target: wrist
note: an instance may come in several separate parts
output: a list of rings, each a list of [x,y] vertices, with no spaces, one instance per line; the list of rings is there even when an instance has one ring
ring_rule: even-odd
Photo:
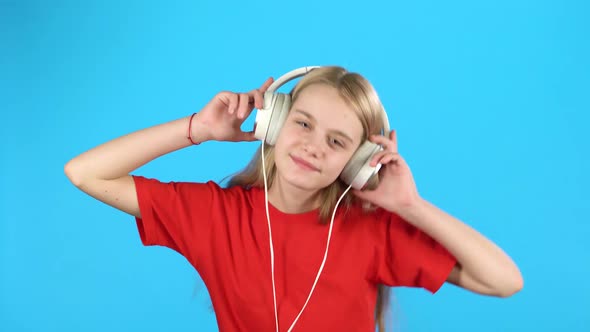
[[[423,215],[427,209],[428,205],[427,201],[420,197],[407,204],[397,207],[395,213],[397,214],[405,220],[413,224],[417,223],[421,220]]]
[[[209,127],[205,124],[200,121],[199,113],[194,113],[189,117],[187,138],[192,144],[197,145],[203,142],[208,141],[212,139],[209,131]]]

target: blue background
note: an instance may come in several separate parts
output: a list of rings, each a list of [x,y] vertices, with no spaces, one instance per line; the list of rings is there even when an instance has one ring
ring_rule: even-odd
[[[393,313],[395,331],[589,331],[590,322],[590,257],[589,133],[590,89],[589,4],[584,1],[277,1],[246,2],[242,1],[0,1],[0,110],[1,114],[0,331],[216,331],[216,324],[206,289],[185,259],[169,249],[142,247],[132,218],[99,202],[75,188],[62,173],[66,162],[80,153],[126,133],[195,113],[219,90],[245,91],[257,87],[269,76],[276,77],[301,65],[338,64],[365,75],[375,86],[387,108],[392,127],[398,130],[400,150],[411,166],[422,196],[468,223],[500,245],[519,264],[525,280],[525,289],[508,300],[479,296],[449,285],[433,296],[420,289],[396,289]],[[163,156],[133,173],[166,180],[219,180],[246,165],[258,143],[207,143]]]

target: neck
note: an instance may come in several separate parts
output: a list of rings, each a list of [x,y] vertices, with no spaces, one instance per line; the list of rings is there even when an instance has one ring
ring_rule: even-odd
[[[320,190],[307,190],[290,185],[285,183],[280,180],[280,177],[277,176],[268,191],[268,200],[277,209],[285,213],[304,213],[316,209],[320,206],[319,199]]]

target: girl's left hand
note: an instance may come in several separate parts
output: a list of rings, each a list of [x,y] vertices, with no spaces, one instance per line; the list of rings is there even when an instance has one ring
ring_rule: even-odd
[[[375,155],[371,162],[371,166],[375,166],[379,163],[382,164],[379,174],[379,185],[373,190],[352,190],[355,195],[364,200],[368,201],[389,211],[395,213],[405,208],[411,207],[420,200],[420,198],[412,174],[408,165],[398,152],[396,131],[392,130],[389,138],[379,135],[375,135],[371,136],[370,140],[375,143],[383,146],[384,150]]]

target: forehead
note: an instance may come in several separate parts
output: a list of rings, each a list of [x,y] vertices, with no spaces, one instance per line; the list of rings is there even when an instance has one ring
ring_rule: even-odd
[[[327,129],[339,130],[347,133],[352,136],[360,137],[363,131],[362,124],[355,111],[340,95],[336,88],[322,84],[313,84],[301,90],[296,100],[292,106],[292,110],[300,109],[310,114],[319,124]]]

